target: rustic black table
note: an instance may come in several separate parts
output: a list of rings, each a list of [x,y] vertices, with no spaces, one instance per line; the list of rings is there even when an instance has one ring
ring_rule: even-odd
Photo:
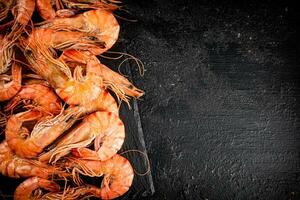
[[[289,4],[284,1],[262,1],[255,3],[243,0],[234,2],[226,0],[219,4],[212,1],[156,0],[143,1],[137,0],[128,0],[125,7],[138,22],[124,22],[122,34],[128,52],[140,58],[144,63],[147,71],[144,77],[139,76],[137,70],[133,70],[134,80],[136,84],[145,90],[146,94],[138,103],[141,117],[141,122],[145,137],[146,146],[150,157],[155,189],[155,195],[144,199],[241,199],[300,199],[300,136],[299,77],[300,56],[299,7]]]

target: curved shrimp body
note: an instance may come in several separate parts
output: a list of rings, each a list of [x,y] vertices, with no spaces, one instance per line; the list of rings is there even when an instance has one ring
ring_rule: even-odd
[[[31,85],[26,85],[22,87],[21,91],[12,99],[6,107],[5,110],[11,110],[23,100],[32,100],[34,105],[30,106],[34,108],[33,110],[37,110],[47,115],[55,115],[60,113],[62,109],[62,104],[60,100],[56,94],[51,90],[51,88],[46,86],[42,84],[29,84]]]
[[[3,101],[9,100],[10,99],[17,94],[20,89],[21,89],[22,73],[22,68],[18,65],[15,62],[12,67],[12,81],[4,85],[0,84],[0,102]]]
[[[42,152],[44,148],[50,144],[65,131],[69,129],[76,121],[80,115],[80,110],[76,107],[72,108],[69,108],[53,118],[49,119],[45,119],[37,123],[34,127],[29,136],[28,130],[26,134],[27,138],[22,137],[22,130],[26,132],[26,128],[22,127],[23,122],[27,121],[31,121],[32,119],[40,117],[40,113],[32,111],[20,113],[12,116],[8,119],[6,128],[5,132],[6,140],[10,148],[19,156],[27,158],[31,158],[35,157]],[[38,116],[33,116],[38,114]]]
[[[55,192],[59,191],[60,188],[59,185],[52,181],[45,179],[37,177],[32,177],[27,179],[18,186],[15,191],[14,196],[14,200],[28,200],[33,199],[33,192],[38,189],[41,188],[47,190],[51,192]]]
[[[118,116],[110,112],[99,112],[99,111],[89,115],[76,127],[64,137],[62,138],[53,150],[48,152],[40,157],[40,161],[50,160],[54,159],[54,163],[55,162],[62,157],[68,154],[71,150],[76,151],[78,156],[87,159],[106,160],[115,155],[122,146],[125,136],[125,129],[123,123]],[[95,151],[90,150],[83,148],[91,144],[95,138],[94,147]]]
[[[75,105],[84,104],[89,102],[95,99],[99,96],[102,91],[101,87],[102,83],[102,78],[97,75],[89,68],[86,69],[86,74],[84,77],[82,73],[82,69],[80,66],[75,68],[73,76],[68,66],[62,62],[51,57],[53,55],[50,55],[46,58],[40,53],[44,51],[33,51],[27,54],[27,58],[31,65],[32,70],[41,76],[49,82],[51,86],[55,88],[57,94],[66,102],[71,105]],[[29,48],[34,49],[33,46],[36,45],[40,45],[37,43],[33,43],[37,41],[30,40],[29,43]],[[46,37],[44,44],[48,42]],[[47,48],[44,53],[47,54]],[[32,48],[30,45],[33,45]],[[46,47],[44,46],[42,49]],[[70,38],[74,39],[73,37]]]
[[[103,64],[98,60],[96,56],[92,55],[89,54],[85,52],[81,52],[76,50],[71,49],[69,50],[64,51],[60,58],[61,59],[68,63],[68,62],[73,63],[71,62],[79,63],[83,64],[92,69],[94,69],[95,74],[103,78],[103,84],[110,89],[116,94],[118,98],[128,103],[128,96],[132,97],[137,98],[141,97],[144,93],[143,91],[137,88],[127,79],[123,76],[118,73],[115,72]]]
[[[79,190],[79,192],[92,195],[99,198],[104,199],[113,199],[118,197],[122,195],[128,191],[133,181],[134,175],[133,169],[129,161],[125,158],[117,154],[108,160],[101,161],[76,159],[71,163],[66,164],[72,168],[76,173],[76,171],[84,175],[95,177],[96,176],[104,176],[100,188],[90,185],[86,185],[85,190]],[[75,182],[77,181],[75,176]]]
[[[85,104],[79,106],[82,111],[82,113],[86,114],[91,113],[97,111],[107,111],[113,113],[113,114],[118,116],[119,114],[119,107],[117,103],[113,97],[112,97],[108,91],[103,88],[103,92],[94,100],[90,101],[89,103]]]
[[[56,18],[51,21],[45,23],[41,28],[47,28],[58,30],[67,30],[71,31],[73,30],[92,34],[90,37],[91,41],[95,40],[96,41],[101,41],[105,43],[104,47],[89,49],[87,50],[95,55],[98,55],[108,50],[114,45],[118,38],[120,27],[116,19],[111,11],[103,10],[91,10],[78,15],[74,17],[66,18]]]
[[[64,84],[63,87],[59,88],[56,89],[56,93],[67,103],[71,105],[77,105],[90,103],[92,100],[96,99],[100,95],[103,90],[101,88],[102,80],[99,76],[93,75],[88,74],[87,76],[83,77],[80,71],[80,74],[78,78],[71,79]]]
[[[36,176],[44,178],[46,178],[53,174],[62,172],[59,168],[47,165],[38,161],[33,160],[29,160],[21,158],[15,155],[14,154],[8,146],[7,142],[5,141],[0,144],[0,173],[6,176],[13,178],[27,177]]]

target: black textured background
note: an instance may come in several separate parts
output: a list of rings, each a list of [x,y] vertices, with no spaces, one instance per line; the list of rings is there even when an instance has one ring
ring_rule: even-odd
[[[156,193],[144,199],[276,199],[300,199],[300,182],[299,87],[300,42],[299,25],[299,7],[286,1],[231,1],[225,0],[220,3],[213,1],[157,0],[128,0],[124,2],[127,9],[138,22],[134,23],[121,20],[123,38],[128,52],[140,58],[144,63],[147,71],[144,77],[139,76],[137,70],[133,70],[135,84],[146,91],[146,95],[138,102],[147,149],[150,159]]]

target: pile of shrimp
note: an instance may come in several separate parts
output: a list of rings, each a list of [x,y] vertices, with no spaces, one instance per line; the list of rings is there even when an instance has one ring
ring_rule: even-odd
[[[4,138],[0,144],[0,174],[13,178],[26,178],[15,190],[14,199],[78,199],[94,197],[104,199],[113,199],[123,195],[128,191],[132,184],[134,176],[134,171],[129,161],[118,153],[124,143],[125,135],[125,127],[119,116],[119,109],[122,102],[129,105],[130,98],[139,98],[145,93],[133,85],[128,79],[101,63],[99,57],[108,57],[104,55],[115,44],[119,36],[120,26],[112,12],[121,8],[120,2],[113,0],[0,0],[0,125]],[[94,177],[96,181],[102,179],[97,186],[86,182],[83,177]],[[138,66],[142,66],[141,62],[136,59]],[[126,57],[127,60],[134,57]]]

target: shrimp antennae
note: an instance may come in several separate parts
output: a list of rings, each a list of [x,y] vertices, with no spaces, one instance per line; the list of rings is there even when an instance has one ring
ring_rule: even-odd
[[[131,59],[135,61],[139,70],[140,75],[143,76],[144,76],[145,70],[145,68],[143,62],[139,59],[135,57],[134,56],[127,53],[114,51],[107,51],[107,53],[114,54],[122,55],[127,56],[130,58],[126,58],[124,61],[123,60],[119,66],[119,69],[123,63],[128,60]],[[120,70],[119,72],[121,73]]]
[[[125,151],[118,154],[122,155],[125,154],[132,152],[136,152],[142,154],[145,158],[147,164],[147,168],[146,172],[142,173],[136,171],[136,169],[134,169],[134,171],[137,175],[142,176],[144,176],[151,172],[150,161],[148,156],[147,153],[139,150],[134,150],[134,149],[132,150],[125,150]]]

